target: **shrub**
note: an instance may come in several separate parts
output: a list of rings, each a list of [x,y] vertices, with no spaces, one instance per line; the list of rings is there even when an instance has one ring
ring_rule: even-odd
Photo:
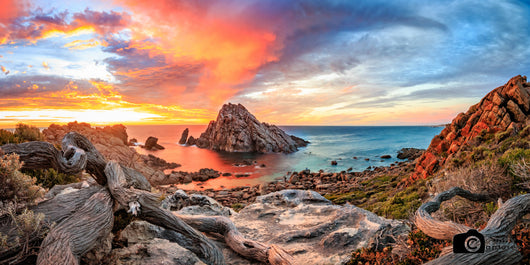
[[[0,158],[0,200],[5,201],[9,201],[26,202],[31,203],[37,198],[43,195],[44,191],[41,187],[35,185],[36,179],[24,174],[19,171],[23,163],[19,161],[19,156],[15,154],[8,154],[10,155],[5,155]]]
[[[63,185],[77,182],[81,181],[81,177],[74,175],[70,175],[57,172],[55,169],[52,168],[48,169],[26,170],[22,171],[31,176],[35,177],[36,183],[40,185],[45,188],[49,189],[56,185]]]
[[[18,138],[13,134],[15,133],[2,129],[0,129],[0,145],[2,145],[12,143],[19,143],[19,142]]]
[[[42,134],[38,128],[37,127],[21,123],[18,123],[16,127],[14,135],[22,142],[31,141],[41,141],[44,139]]]
[[[0,145],[12,143],[19,143],[31,141],[43,141],[44,139],[43,135],[37,127],[21,123],[18,123],[14,132],[9,131],[4,129],[0,129]]]
[[[364,248],[354,251],[351,258],[348,262],[347,265],[368,264],[395,264],[404,265],[421,264],[427,261],[435,259],[441,252],[443,248],[450,245],[449,241],[444,241],[431,238],[419,230],[415,229],[409,233],[407,244],[407,249],[411,249],[409,253],[401,257],[392,253],[392,247],[386,247],[379,251],[375,250],[375,248]]]

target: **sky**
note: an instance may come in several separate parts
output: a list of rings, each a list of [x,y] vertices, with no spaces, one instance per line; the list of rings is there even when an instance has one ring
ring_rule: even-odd
[[[261,121],[282,125],[431,125],[447,123],[460,112],[464,112],[491,90],[506,83],[513,76],[530,74],[530,1],[476,0],[389,1],[367,0],[128,0],[74,1],[70,0],[0,0],[0,127],[12,127],[19,122],[43,126],[74,121],[96,124],[208,124],[224,103],[242,103]]]

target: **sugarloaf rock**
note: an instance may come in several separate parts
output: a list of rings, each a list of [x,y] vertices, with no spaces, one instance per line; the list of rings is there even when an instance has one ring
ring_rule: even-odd
[[[223,106],[218,115],[216,120],[210,122],[207,128],[195,142],[198,147],[219,151],[236,152],[247,152],[268,153],[272,152],[285,153],[291,153],[297,151],[299,147],[307,146],[308,142],[300,138],[289,135],[279,128],[277,126],[259,122],[243,105],[227,103]]]
[[[451,161],[464,145],[468,145],[481,134],[488,133],[493,133],[510,130],[517,131],[521,129],[530,122],[530,83],[527,83],[527,77],[518,75],[512,78],[504,85],[494,89],[489,93],[478,103],[470,107],[466,113],[461,113],[456,116],[451,123],[444,128],[441,133],[433,138],[428,148],[419,159],[414,172],[411,177],[412,179],[425,178],[433,173],[448,161]]]

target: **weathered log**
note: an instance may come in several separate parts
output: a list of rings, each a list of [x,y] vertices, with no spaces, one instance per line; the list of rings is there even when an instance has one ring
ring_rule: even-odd
[[[37,264],[41,265],[54,264],[78,264],[80,256],[92,249],[100,238],[109,234],[112,228],[114,219],[113,212],[113,200],[106,188],[101,188],[98,192],[92,195],[84,204],[81,208],[57,225],[52,228],[42,243],[40,251],[37,260]]]
[[[70,174],[77,174],[84,170],[87,163],[87,155],[83,149],[72,146],[68,146],[63,153],[56,149],[51,143],[35,141],[17,144],[8,144],[1,146],[2,151],[7,154],[11,153],[15,153],[19,155],[21,161],[24,161],[23,169],[44,169],[53,168],[59,172]]]
[[[442,221],[434,219],[430,214],[437,211],[439,209],[442,202],[450,199],[457,195],[472,201],[487,201],[492,199],[487,196],[475,194],[458,187],[454,187],[449,190],[439,194],[432,200],[421,205],[417,211],[415,217],[415,223],[418,228],[431,237],[443,240],[451,240],[455,234],[463,233],[467,232],[471,228],[464,225],[448,221]]]
[[[41,142],[32,142],[14,145],[5,145],[1,147],[5,153],[18,153],[21,160],[25,162],[25,168],[32,169],[54,168],[60,172],[75,174],[85,170],[95,178],[98,183],[104,186],[92,186],[72,193],[60,194],[35,206],[32,210],[45,214],[47,223],[56,223],[42,243],[36,264],[78,264],[80,256],[94,247],[98,239],[110,233],[113,221],[113,203],[129,209],[132,213],[149,222],[180,234],[184,237],[188,248],[209,264],[224,264],[224,258],[221,252],[212,241],[169,211],[161,208],[158,196],[146,191],[151,188],[144,176],[133,169],[121,166],[115,162],[108,162],[85,137],[72,131],[66,135],[62,142],[62,151],[57,150],[52,144]],[[270,246],[243,238],[229,218],[205,217],[203,225],[200,220],[189,217],[188,221],[208,232],[219,233],[226,237],[228,245],[243,256],[274,264],[292,264],[292,257],[277,245]],[[54,195],[68,186],[55,188]],[[76,188],[80,185],[69,185]],[[6,228],[0,230],[13,231]]]
[[[501,265],[518,264],[522,257],[515,242],[511,236],[511,232],[517,223],[525,214],[530,213],[530,194],[526,194],[517,196],[507,201],[492,215],[486,226],[481,232],[485,240],[485,253],[456,253],[450,252],[444,254],[440,257],[425,264],[497,264]],[[485,201],[489,199],[487,196],[475,194],[460,188],[453,188],[449,190],[441,193],[431,201],[423,204],[416,213],[415,220],[416,225],[425,233],[430,236],[437,239],[452,239],[454,235],[468,232],[469,227],[451,222],[443,222],[432,218],[430,214],[438,210],[442,202],[450,199],[456,195],[475,201]]]
[[[105,168],[105,172],[108,179],[108,184],[110,192],[115,200],[124,207],[129,207],[131,212],[137,215],[142,219],[151,223],[180,233],[193,242],[189,245],[193,247],[190,250],[206,261],[209,264],[224,264],[224,258],[220,250],[216,247],[214,243],[202,234],[198,232],[181,220],[175,216],[169,211],[159,207],[160,201],[157,196],[151,193],[139,190],[123,188],[127,183],[121,167],[117,162],[110,161]],[[137,205],[132,208],[131,205]]]
[[[265,244],[244,238],[230,219],[223,216],[201,216],[179,215],[175,214],[175,215],[194,228],[202,232],[215,233],[221,234],[229,247],[237,253],[247,258],[254,259],[265,263],[269,263],[275,265],[283,265],[294,264],[293,257],[280,247],[275,245],[269,246]]]
[[[51,143],[34,141],[18,144],[7,144],[0,147],[6,154],[11,153],[15,153],[19,155],[21,161],[24,161],[23,169],[44,169],[53,168],[60,172],[68,174],[78,174],[84,170],[93,176],[97,183],[104,186],[107,180],[104,171],[107,161],[104,157],[93,145],[86,137],[76,132],[69,132],[64,137],[62,141],[62,151],[57,150]],[[132,186],[138,189],[146,190],[150,191],[151,187],[146,178],[140,173],[133,169],[122,166],[124,170],[125,176],[129,187]]]

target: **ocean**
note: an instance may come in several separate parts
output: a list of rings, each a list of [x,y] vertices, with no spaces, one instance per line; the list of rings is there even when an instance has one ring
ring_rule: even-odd
[[[311,142],[309,145],[292,154],[262,154],[217,152],[192,146],[181,146],[178,142],[184,129],[189,128],[190,134],[196,138],[206,129],[206,125],[130,125],[126,127],[129,139],[136,138],[141,144],[150,136],[157,137],[160,144],[167,149],[156,151],[148,151],[139,147],[135,147],[138,152],[144,154],[152,154],[171,162],[175,162],[183,165],[173,170],[192,171],[197,171],[202,168],[212,168],[224,173],[228,172],[233,175],[209,180],[199,186],[195,182],[178,186],[184,189],[211,188],[216,189],[259,184],[281,178],[289,172],[298,171],[309,169],[313,171],[323,170],[329,172],[339,172],[350,168],[354,171],[363,171],[369,167],[386,166],[402,160],[397,159],[397,152],[402,148],[410,147],[419,148],[427,148],[432,138],[441,132],[444,127],[415,126],[278,126],[288,133],[302,138]],[[256,163],[246,166],[239,165],[246,159]],[[381,159],[381,155],[390,155],[392,159]],[[339,163],[335,166],[330,165],[333,160]],[[238,178],[234,175],[246,175]]]

